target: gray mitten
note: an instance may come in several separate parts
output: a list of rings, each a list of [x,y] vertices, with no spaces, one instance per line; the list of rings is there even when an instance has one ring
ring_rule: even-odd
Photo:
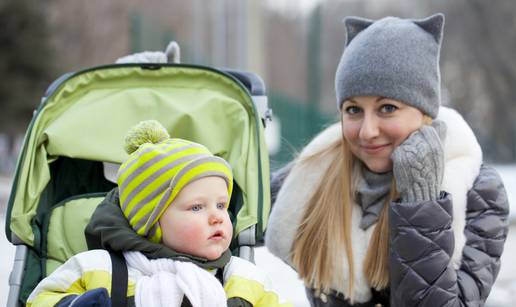
[[[436,120],[430,125],[425,125],[418,130],[414,132],[401,144],[395,149],[391,156],[393,163],[393,172],[396,182],[397,189],[403,202],[417,202],[427,200],[435,200],[439,197],[440,189],[444,172],[444,152],[443,148],[444,138],[446,134],[446,126],[444,122]]]

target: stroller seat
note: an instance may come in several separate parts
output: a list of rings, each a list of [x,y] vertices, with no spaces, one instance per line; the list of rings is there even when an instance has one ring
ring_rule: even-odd
[[[17,260],[11,276],[8,306],[23,305],[36,284],[71,256],[86,249],[84,229],[96,207],[108,192],[116,186],[105,172],[106,165],[118,165],[128,157],[123,148],[124,137],[129,128],[142,120],[155,119],[162,123],[173,137],[188,139],[203,144],[212,152],[228,161],[234,172],[234,191],[230,204],[230,213],[233,217],[234,235],[232,246],[237,253],[262,240],[270,209],[268,152],[265,143],[263,122],[253,102],[252,85],[256,76],[229,71],[228,73],[208,67],[176,64],[119,64],[96,67],[64,76],[56,81],[47,92],[28,129],[17,166],[6,217],[6,232],[9,240],[17,246]],[[247,253],[247,258],[252,258],[252,253]],[[261,91],[260,100],[265,95]]]

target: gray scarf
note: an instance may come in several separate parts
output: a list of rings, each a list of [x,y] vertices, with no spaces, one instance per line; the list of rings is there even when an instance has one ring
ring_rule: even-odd
[[[368,228],[377,221],[380,213],[390,192],[392,181],[392,172],[384,173],[376,173],[372,172],[365,167],[361,167],[362,179],[357,188],[356,200],[357,204],[361,206],[363,211],[360,226],[364,230]]]

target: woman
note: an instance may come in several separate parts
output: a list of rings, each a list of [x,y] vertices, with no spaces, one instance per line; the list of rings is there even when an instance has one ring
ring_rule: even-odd
[[[296,160],[280,172],[272,181],[274,203],[265,240],[269,250],[293,267],[304,281],[311,306],[458,306],[480,306],[485,302],[500,267],[500,258],[507,232],[508,203],[502,181],[493,169],[482,165],[482,154],[473,132],[457,112],[440,106],[440,74],[438,65],[444,16],[437,14],[422,20],[411,20],[389,17],[374,21],[353,17],[346,18],[347,42],[336,73],[336,88],[337,104],[341,112],[341,123],[329,127],[307,145]]]

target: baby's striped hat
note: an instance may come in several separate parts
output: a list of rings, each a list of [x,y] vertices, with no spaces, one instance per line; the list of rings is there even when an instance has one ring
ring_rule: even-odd
[[[140,123],[130,130],[125,141],[129,157],[121,166],[118,172],[118,182],[121,208],[129,223],[136,233],[148,238],[152,241],[157,243],[161,242],[161,231],[158,220],[183,187],[195,180],[210,176],[219,176],[227,182],[229,198],[231,196],[233,181],[231,167],[225,160],[212,154],[207,148],[200,144],[182,139],[170,138],[165,128],[158,122],[154,120],[148,120]]]

